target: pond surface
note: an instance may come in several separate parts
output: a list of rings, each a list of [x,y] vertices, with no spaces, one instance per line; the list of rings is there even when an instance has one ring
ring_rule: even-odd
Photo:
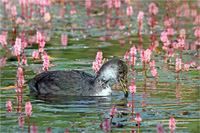
[[[172,132],[177,132],[181,133],[186,132],[199,132],[199,94],[200,76],[198,68],[199,64],[199,45],[192,49],[192,47],[197,39],[194,35],[194,28],[193,19],[191,16],[187,19],[183,16],[179,18],[176,15],[176,9],[180,6],[184,6],[184,2],[160,1],[154,1],[159,9],[158,14],[154,16],[158,22],[154,28],[148,25],[149,11],[149,1],[132,1],[128,4],[122,1],[121,6],[118,10],[114,8],[107,9],[104,1],[92,1],[92,8],[87,10],[85,7],[85,1],[78,2],[74,1],[61,2],[52,0],[50,7],[46,6],[47,12],[51,12],[51,21],[45,22],[42,16],[39,12],[34,12],[33,19],[24,18],[16,29],[16,33],[12,32],[13,26],[11,18],[5,16],[4,4],[1,1],[0,33],[7,32],[8,36],[7,40],[9,52],[1,45],[1,113],[1,132],[29,132],[34,121],[37,126],[39,132],[45,132],[49,126],[52,132],[63,132],[67,129],[71,132],[104,132],[100,125],[107,119],[110,121],[110,110],[114,104],[117,109],[116,114],[112,120],[110,131],[115,132],[127,132],[134,131],[138,132],[138,124],[134,119],[138,111],[142,120],[140,123],[140,132],[157,132],[157,125],[161,124],[165,132],[170,132],[169,125],[169,120],[172,115],[176,122],[176,127]],[[21,95],[16,93],[16,89],[18,62],[17,56],[13,56],[12,51],[13,51],[12,40],[15,41],[16,37],[20,37],[30,42],[23,52],[27,58],[27,65],[22,65],[25,82],[32,78],[37,74],[43,71],[43,63],[42,59],[33,60],[32,54],[34,50],[38,50],[38,45],[34,39],[32,47],[30,41],[31,36],[35,36],[37,30],[47,37],[44,49],[50,57],[50,64],[49,71],[56,70],[68,70],[75,69],[96,75],[92,68],[92,64],[98,51],[103,51],[103,58],[109,59],[121,59],[125,61],[124,57],[125,53],[130,51],[130,46],[135,45],[137,49],[136,62],[133,71],[131,65],[129,65],[128,82],[129,87],[133,80],[137,87],[134,96],[134,113],[133,117],[127,105],[132,99],[131,93],[126,99],[119,84],[119,90],[115,89],[113,81],[110,83],[113,89],[112,96],[106,97],[64,97],[43,99],[30,93],[27,84],[25,83],[23,87],[23,99],[21,104],[20,99]],[[167,28],[163,23],[167,15],[174,18],[176,22],[180,22],[178,29],[172,37],[172,40],[177,40],[180,29],[185,28],[187,37],[184,42],[189,43],[189,48],[184,47],[181,55],[180,49],[173,49],[174,55],[172,58],[168,57],[167,52],[162,49],[163,44],[160,40],[160,34]],[[158,51],[154,50],[151,56],[151,60],[155,60],[155,67],[159,75],[157,78],[152,76],[149,65],[146,65],[146,80],[143,65],[140,59],[140,53],[141,49],[148,49],[151,45],[151,38],[153,34],[160,44],[157,47]],[[187,71],[180,71],[178,80],[175,68],[177,57],[182,58],[183,64],[192,60],[196,63],[195,67],[190,67],[187,78]],[[144,11],[143,28],[140,35],[144,41],[139,41],[137,16],[139,11]],[[194,1],[185,1],[191,9],[196,9],[198,16],[200,13],[200,2]],[[25,103],[29,101],[32,103],[32,115],[28,118],[25,112]],[[17,6],[17,17],[22,17],[21,8],[17,1],[6,2]],[[130,20],[126,13],[127,4],[133,7],[133,14]],[[61,42],[61,35],[64,34],[68,36],[68,46],[63,46]],[[9,99],[12,103],[12,111],[8,112],[6,104]],[[69,14],[73,6],[76,10],[76,14]],[[122,20],[126,29],[119,30]],[[177,23],[171,26],[176,30],[177,28]],[[145,101],[146,107],[142,107],[142,101]],[[110,23],[107,22],[108,16],[110,14]],[[87,12],[91,12],[91,16],[87,16]],[[119,41],[126,41],[123,45]],[[6,59],[5,64],[2,59]],[[38,10],[42,7],[37,6]],[[11,10],[7,10],[7,15],[10,11]],[[66,11],[61,15],[63,10]],[[130,28],[129,22],[132,24]]]

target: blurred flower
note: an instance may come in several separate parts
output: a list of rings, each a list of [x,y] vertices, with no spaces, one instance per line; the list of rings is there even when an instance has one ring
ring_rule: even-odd
[[[113,108],[110,109],[110,117],[113,118],[116,113],[117,110],[114,104]]]
[[[65,34],[62,34],[61,37],[61,41],[63,46],[67,46],[68,38],[69,37]]]
[[[191,58],[190,63],[190,65],[193,67],[195,67],[195,63]]]
[[[14,48],[14,52],[16,56],[19,56],[21,53],[22,44],[21,43],[21,38],[17,37],[15,43]]]
[[[76,14],[76,12],[74,6],[73,6],[70,12],[72,14]]]
[[[174,118],[171,116],[169,122],[169,130],[170,128],[173,132],[174,131],[176,127],[176,123]]]
[[[49,126],[45,133],[52,133],[51,129],[50,128]]]
[[[132,106],[132,104],[130,100],[129,103],[127,105],[130,109]]]
[[[124,59],[128,60],[129,58],[129,53],[127,51],[124,56]]]
[[[25,109],[26,116],[29,117],[32,115],[32,107],[31,102],[26,102]]]
[[[142,120],[142,119],[139,114],[138,112],[137,112],[135,120],[138,122],[141,122]]]
[[[33,124],[31,127],[31,133],[38,133],[38,128],[36,124],[35,123],[34,121]]]
[[[33,51],[32,56],[34,60],[38,57],[38,51],[36,50],[37,51]]]
[[[106,118],[105,121],[103,123],[103,127],[105,132],[109,132],[110,128],[110,125],[108,120]]]
[[[133,13],[133,9],[132,6],[128,5],[126,10],[126,14],[130,17]]]
[[[51,18],[51,16],[49,12],[45,12],[44,17],[45,22],[50,22]]]
[[[129,86],[130,93],[132,94],[136,93],[136,86],[134,82],[134,80],[131,85],[132,86]]]
[[[177,72],[181,70],[181,68],[182,60],[180,58],[176,58],[176,66],[175,67]]]
[[[152,1],[149,5],[149,11],[151,15],[156,15],[158,12],[158,8]]]
[[[158,124],[157,127],[157,133],[165,133],[162,125],[160,124]]]
[[[136,55],[137,54],[137,50],[135,46],[136,45],[133,45],[130,50],[130,52],[129,52],[131,56]]]
[[[8,99],[6,104],[7,110],[8,112],[12,112],[13,108],[12,107],[12,102],[9,100]]]
[[[92,3],[91,0],[85,0],[85,6],[87,9],[91,8]]]
[[[121,6],[121,1],[119,0],[115,0],[114,3],[115,8],[120,8]]]

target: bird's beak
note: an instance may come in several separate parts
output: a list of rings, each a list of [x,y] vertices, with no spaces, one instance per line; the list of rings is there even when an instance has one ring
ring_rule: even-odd
[[[127,82],[128,83],[127,77],[123,78],[125,79],[119,79],[120,84],[123,90],[125,98],[126,97],[128,97]]]

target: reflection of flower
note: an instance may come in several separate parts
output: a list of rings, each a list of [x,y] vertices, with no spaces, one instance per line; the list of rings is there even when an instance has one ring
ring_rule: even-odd
[[[176,126],[176,123],[174,118],[172,117],[174,116],[171,116],[169,122],[169,129],[173,130],[171,131],[175,130]]]
[[[31,133],[38,133],[38,128],[36,124],[35,123],[34,121],[33,124],[31,127]]]
[[[110,109],[110,117],[113,118],[116,113],[117,110],[114,104],[113,108]]]
[[[162,125],[160,124],[158,124],[157,127],[157,133],[164,133],[164,130]]]
[[[3,56],[0,61],[0,67],[4,67],[6,63],[7,57],[5,56]]]
[[[45,22],[50,22],[51,18],[51,16],[49,12],[47,12],[44,14],[44,18]]]
[[[12,103],[9,99],[6,104],[7,110],[8,112],[12,112],[13,108],[12,107]]]
[[[110,125],[107,119],[105,119],[105,121],[103,123],[103,127],[106,132],[109,132],[110,128]]]

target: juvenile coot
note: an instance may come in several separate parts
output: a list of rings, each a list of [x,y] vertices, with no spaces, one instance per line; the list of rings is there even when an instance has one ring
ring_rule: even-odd
[[[125,88],[124,83],[123,85],[122,80],[126,79],[127,71],[127,67],[125,63],[121,60],[117,59],[113,59],[113,60],[108,61],[105,63],[103,65],[100,69],[96,77],[91,75],[87,73],[76,70],[58,71],[46,71],[41,73],[37,75],[32,79],[28,81],[28,82],[30,89],[37,93],[41,96],[47,96],[53,95],[51,96],[59,95],[66,96],[64,95],[79,96],[106,96],[111,95],[111,88],[108,83],[109,81],[113,80],[116,82],[120,82],[123,88]],[[124,91],[126,94],[127,96],[127,91]]]

